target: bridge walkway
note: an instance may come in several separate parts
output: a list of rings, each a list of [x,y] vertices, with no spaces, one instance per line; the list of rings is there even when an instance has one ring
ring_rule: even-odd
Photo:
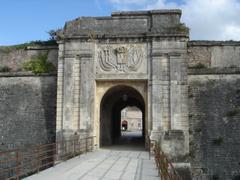
[[[138,147],[128,138],[129,144],[125,145],[121,144],[102,149],[97,150],[74,158],[59,164],[55,166],[41,172],[25,178],[25,180],[160,180],[154,162],[153,158],[149,159],[149,153],[142,148]],[[135,146],[129,146],[132,142]]]

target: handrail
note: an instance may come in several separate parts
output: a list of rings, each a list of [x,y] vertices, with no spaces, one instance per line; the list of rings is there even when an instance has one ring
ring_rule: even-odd
[[[75,138],[67,140],[59,141],[52,143],[38,145],[34,145],[27,148],[21,148],[10,150],[4,151],[0,151],[0,178],[5,180],[10,179],[15,179],[19,180],[21,178],[35,173],[53,166],[58,163],[80,155],[88,152],[94,150],[94,140],[95,136],[88,137],[79,139]]]
[[[149,156],[150,157],[152,152],[154,153],[154,157],[156,165],[156,167],[158,171],[158,175],[162,177],[160,178],[163,180],[182,180],[181,176],[178,173],[175,169],[172,164],[168,159],[164,152],[161,149],[159,143],[156,142],[158,141],[152,140],[151,140],[149,136],[148,138]]]

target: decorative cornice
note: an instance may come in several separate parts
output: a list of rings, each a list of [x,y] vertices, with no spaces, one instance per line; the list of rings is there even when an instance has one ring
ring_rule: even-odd
[[[163,53],[157,52],[155,52],[150,55],[153,57],[165,57],[163,56],[174,57],[172,56],[177,57],[178,57],[182,55],[181,53],[175,52]]]
[[[92,58],[94,56],[92,54],[88,53],[82,53],[84,54],[79,54],[76,56],[78,59],[85,58]]]
[[[229,74],[240,74],[240,68],[207,68],[199,69],[189,68],[188,71],[188,75],[214,75]]]
[[[43,73],[35,74],[31,72],[3,72],[5,73],[0,73],[0,77],[36,77],[51,76],[57,76],[57,73],[55,72],[47,73]]]

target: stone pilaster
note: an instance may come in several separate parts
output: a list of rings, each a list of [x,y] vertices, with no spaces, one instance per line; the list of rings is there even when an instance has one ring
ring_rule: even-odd
[[[169,70],[169,61],[167,56],[163,54],[153,54],[152,59],[152,118],[153,126],[152,130],[156,131],[161,130],[168,130],[170,125],[169,122]]]
[[[74,80],[74,98],[73,117],[73,129],[75,132],[79,130],[80,128],[80,60],[82,59],[78,57],[80,56],[77,56],[74,61],[74,68],[73,70],[75,82]]]
[[[176,130],[188,130],[188,120],[187,97],[187,91],[188,93],[187,86],[187,70],[186,57],[184,54],[176,53],[171,53],[170,56],[170,93],[171,113],[171,129]]]
[[[180,158],[185,156],[189,151],[188,117],[188,105],[187,100],[188,96],[187,85],[187,69],[186,46],[184,45],[184,41],[180,42],[171,40],[173,41],[166,42],[168,41],[154,41],[152,49],[152,92],[152,116],[153,126],[151,135],[152,139],[156,139],[160,141],[161,146],[164,152],[169,155],[169,157],[176,160]]]
[[[64,50],[64,44],[59,44],[58,61],[58,68],[57,85],[57,91],[56,114],[56,132],[59,133],[63,128],[63,87],[63,78],[64,78],[63,74],[64,68],[63,70],[64,64],[64,60],[63,56]],[[58,135],[57,138],[58,140]]]
[[[66,56],[64,60],[64,81],[63,79],[64,84],[63,101],[64,99],[63,112],[63,129],[66,131],[72,131],[73,125],[73,120],[74,108],[73,110],[74,104],[74,86],[75,82],[74,75],[74,65],[75,57],[73,56]]]
[[[92,107],[93,99],[92,95],[93,91],[93,74],[92,61],[91,63],[92,58],[92,54],[81,54],[79,55],[80,61],[80,68],[79,66],[80,72],[80,87],[81,87],[79,92],[80,98],[80,105],[79,103],[80,109],[80,131],[86,132],[87,131],[88,131],[91,126],[92,118],[91,120],[92,114]]]

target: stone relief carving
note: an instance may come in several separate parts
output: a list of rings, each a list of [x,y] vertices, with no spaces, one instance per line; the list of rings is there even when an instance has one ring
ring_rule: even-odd
[[[145,51],[144,50],[143,46],[135,44],[133,45],[103,45],[98,48],[98,60],[100,69],[104,71],[127,72],[133,72],[138,70],[142,63],[144,56]]]

